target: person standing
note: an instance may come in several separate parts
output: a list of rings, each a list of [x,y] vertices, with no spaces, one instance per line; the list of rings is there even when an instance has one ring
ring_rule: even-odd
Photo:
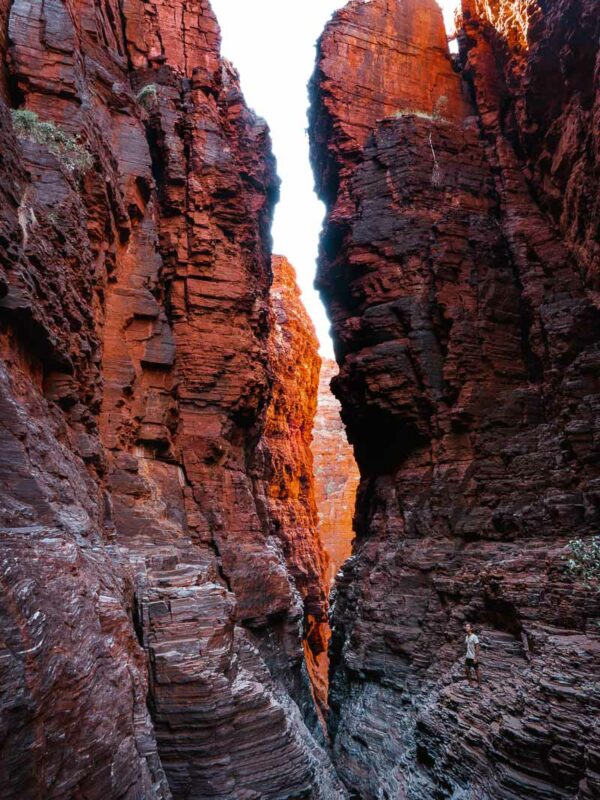
[[[467,623],[465,627],[466,635],[465,641],[466,651],[465,669],[467,679],[470,685],[472,684],[472,670],[474,670],[477,680],[478,686],[481,687],[481,675],[479,661],[480,648],[479,639],[474,632],[471,624]]]

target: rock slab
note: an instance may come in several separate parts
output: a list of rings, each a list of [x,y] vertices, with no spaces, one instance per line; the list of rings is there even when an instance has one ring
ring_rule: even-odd
[[[0,4],[2,70],[0,76],[0,383],[0,782],[3,798],[138,800],[211,797],[232,800],[344,797],[326,752],[315,695],[324,707],[323,678],[316,668],[327,637],[326,563],[316,537],[307,434],[314,414],[318,357],[288,274],[285,294],[273,305],[270,222],[279,187],[267,127],[244,103],[235,69],[220,57],[219,27],[207,1],[77,0],[40,3],[15,0]],[[268,460],[280,452],[277,394],[289,379],[274,342],[277,335],[306,359],[302,401],[293,407],[298,444],[276,456],[289,470],[285,500],[279,502]],[[34,126],[28,133],[10,124],[20,116]],[[289,316],[295,326],[285,334],[278,316]]]
[[[314,457],[315,490],[319,519],[319,537],[330,558],[330,579],[332,583],[342,564],[351,556],[353,535],[353,519],[359,475],[352,449],[347,440],[346,432],[341,419],[341,410],[339,402],[332,393],[330,386],[332,380],[338,372],[336,363],[330,359],[324,359],[321,367],[317,411],[315,419],[312,448]]]
[[[339,375],[333,384],[360,470],[354,552],[336,583],[331,652],[330,725],[336,765],[353,798],[477,798],[481,800],[586,800],[600,795],[597,676],[600,668],[599,597],[565,569],[567,541],[591,536],[598,531],[599,353],[600,317],[594,280],[597,267],[597,111],[598,17],[591,3],[464,2],[458,61],[447,53],[440,10],[431,2],[352,2],[334,16],[319,42],[313,82],[310,135],[317,187],[327,206],[317,281],[332,320]],[[470,689],[463,675],[464,624],[468,620],[481,632],[483,690]],[[432,108],[430,88],[443,84],[447,104]]]

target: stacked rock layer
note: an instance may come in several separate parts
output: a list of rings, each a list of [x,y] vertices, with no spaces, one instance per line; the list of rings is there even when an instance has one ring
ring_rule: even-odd
[[[317,542],[308,437],[316,400],[318,364],[314,335],[302,317],[290,270],[283,269],[284,290],[271,301],[270,220],[278,188],[266,125],[245,107],[235,72],[219,55],[220,31],[207,1],[73,0],[40,3],[0,2],[1,265],[0,272],[0,782],[3,798],[225,798],[229,799],[343,796],[323,748],[314,694],[324,693],[318,666],[327,637],[326,561]],[[282,446],[282,415],[289,411],[290,447]],[[287,363],[302,358],[304,372],[290,377]],[[286,315],[296,327],[284,333]]]
[[[273,282],[271,301],[274,317],[268,344],[269,362],[275,378],[260,451],[265,457],[265,475],[268,482],[268,506],[271,529],[278,538],[295,585],[300,594],[299,618],[303,623],[306,666],[311,676],[311,683],[320,710],[327,707],[327,650],[329,638],[327,611],[328,584],[326,579],[329,561],[319,536],[315,489],[313,457],[311,446],[314,419],[316,413],[321,360],[318,354],[318,342],[313,325],[302,303],[294,269],[284,257],[275,256],[273,260]],[[285,676],[289,653],[278,651],[277,656]],[[289,637],[297,647],[299,640]]]
[[[311,143],[317,186],[328,207],[317,282],[331,314],[340,376],[333,381],[361,473],[354,553],[336,584],[331,657],[330,722],[336,765],[353,798],[518,800],[586,800],[600,796],[599,675],[600,665],[600,597],[566,570],[566,544],[599,532],[600,320],[597,298],[598,243],[599,19],[595,2],[464,2],[459,64],[448,55],[440,11],[432,0],[352,2],[334,16],[320,40],[312,86]],[[470,687],[464,677],[464,622],[473,622],[481,637],[483,688]]]
[[[352,449],[347,440],[346,432],[341,419],[339,402],[332,393],[330,387],[331,380],[337,375],[337,365],[332,359],[324,359],[322,364],[312,447],[314,458],[315,491],[319,520],[319,537],[330,558],[330,577],[332,581],[343,563],[351,556],[353,533],[353,520],[359,476]]]

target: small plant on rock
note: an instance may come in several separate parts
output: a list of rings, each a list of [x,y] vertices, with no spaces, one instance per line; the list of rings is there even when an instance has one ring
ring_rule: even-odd
[[[594,588],[600,591],[600,536],[594,536],[589,540],[585,541],[581,539],[577,539],[570,542],[568,546],[569,553],[567,561],[567,569],[573,575],[582,578],[588,588]]]
[[[448,121],[444,116],[448,103],[448,97],[442,94],[437,100],[431,113],[425,111],[421,109],[412,109],[410,108],[398,110],[394,115],[395,118],[400,118],[406,116],[415,116],[419,118],[434,122],[438,122],[447,123]]]
[[[444,114],[446,111],[448,103],[448,98],[444,95],[440,95],[435,104],[433,114],[434,119],[442,121],[447,121],[444,116]]]
[[[144,86],[137,95],[137,100],[140,105],[147,110],[150,110],[157,103],[158,97],[158,92],[156,84],[149,84]]]
[[[49,152],[56,156],[62,165],[70,174],[82,174],[91,169],[94,163],[93,157],[84,144],[64,131],[54,123],[40,120],[37,113],[29,110],[20,109],[12,111],[13,128],[18,138],[33,141],[47,148]]]
[[[422,110],[416,109],[399,109],[394,115],[395,118],[400,118],[406,116],[415,116],[419,118],[424,119],[431,121],[435,121],[436,117],[433,113],[429,113]]]

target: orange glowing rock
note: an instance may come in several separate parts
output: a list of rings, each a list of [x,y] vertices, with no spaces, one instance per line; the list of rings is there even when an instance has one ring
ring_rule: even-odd
[[[329,385],[333,376],[337,374],[337,366],[333,360],[325,359],[322,364],[319,388],[318,404],[312,444],[314,459],[316,497],[319,516],[319,532],[320,538],[330,558],[329,577],[332,582],[342,564],[351,554],[353,536],[353,519],[356,493],[359,481],[359,472],[340,415],[340,404],[332,393]]]
[[[269,362],[273,380],[272,396],[268,407],[263,441],[261,446],[265,464],[270,531],[279,540],[289,570],[302,599],[302,613],[305,632],[304,651],[313,691],[322,709],[327,706],[327,647],[329,636],[327,606],[329,561],[319,539],[311,444],[313,421],[316,413],[320,363],[317,340],[313,325],[302,303],[294,269],[286,258],[274,255],[271,298],[272,324],[268,347]]]

